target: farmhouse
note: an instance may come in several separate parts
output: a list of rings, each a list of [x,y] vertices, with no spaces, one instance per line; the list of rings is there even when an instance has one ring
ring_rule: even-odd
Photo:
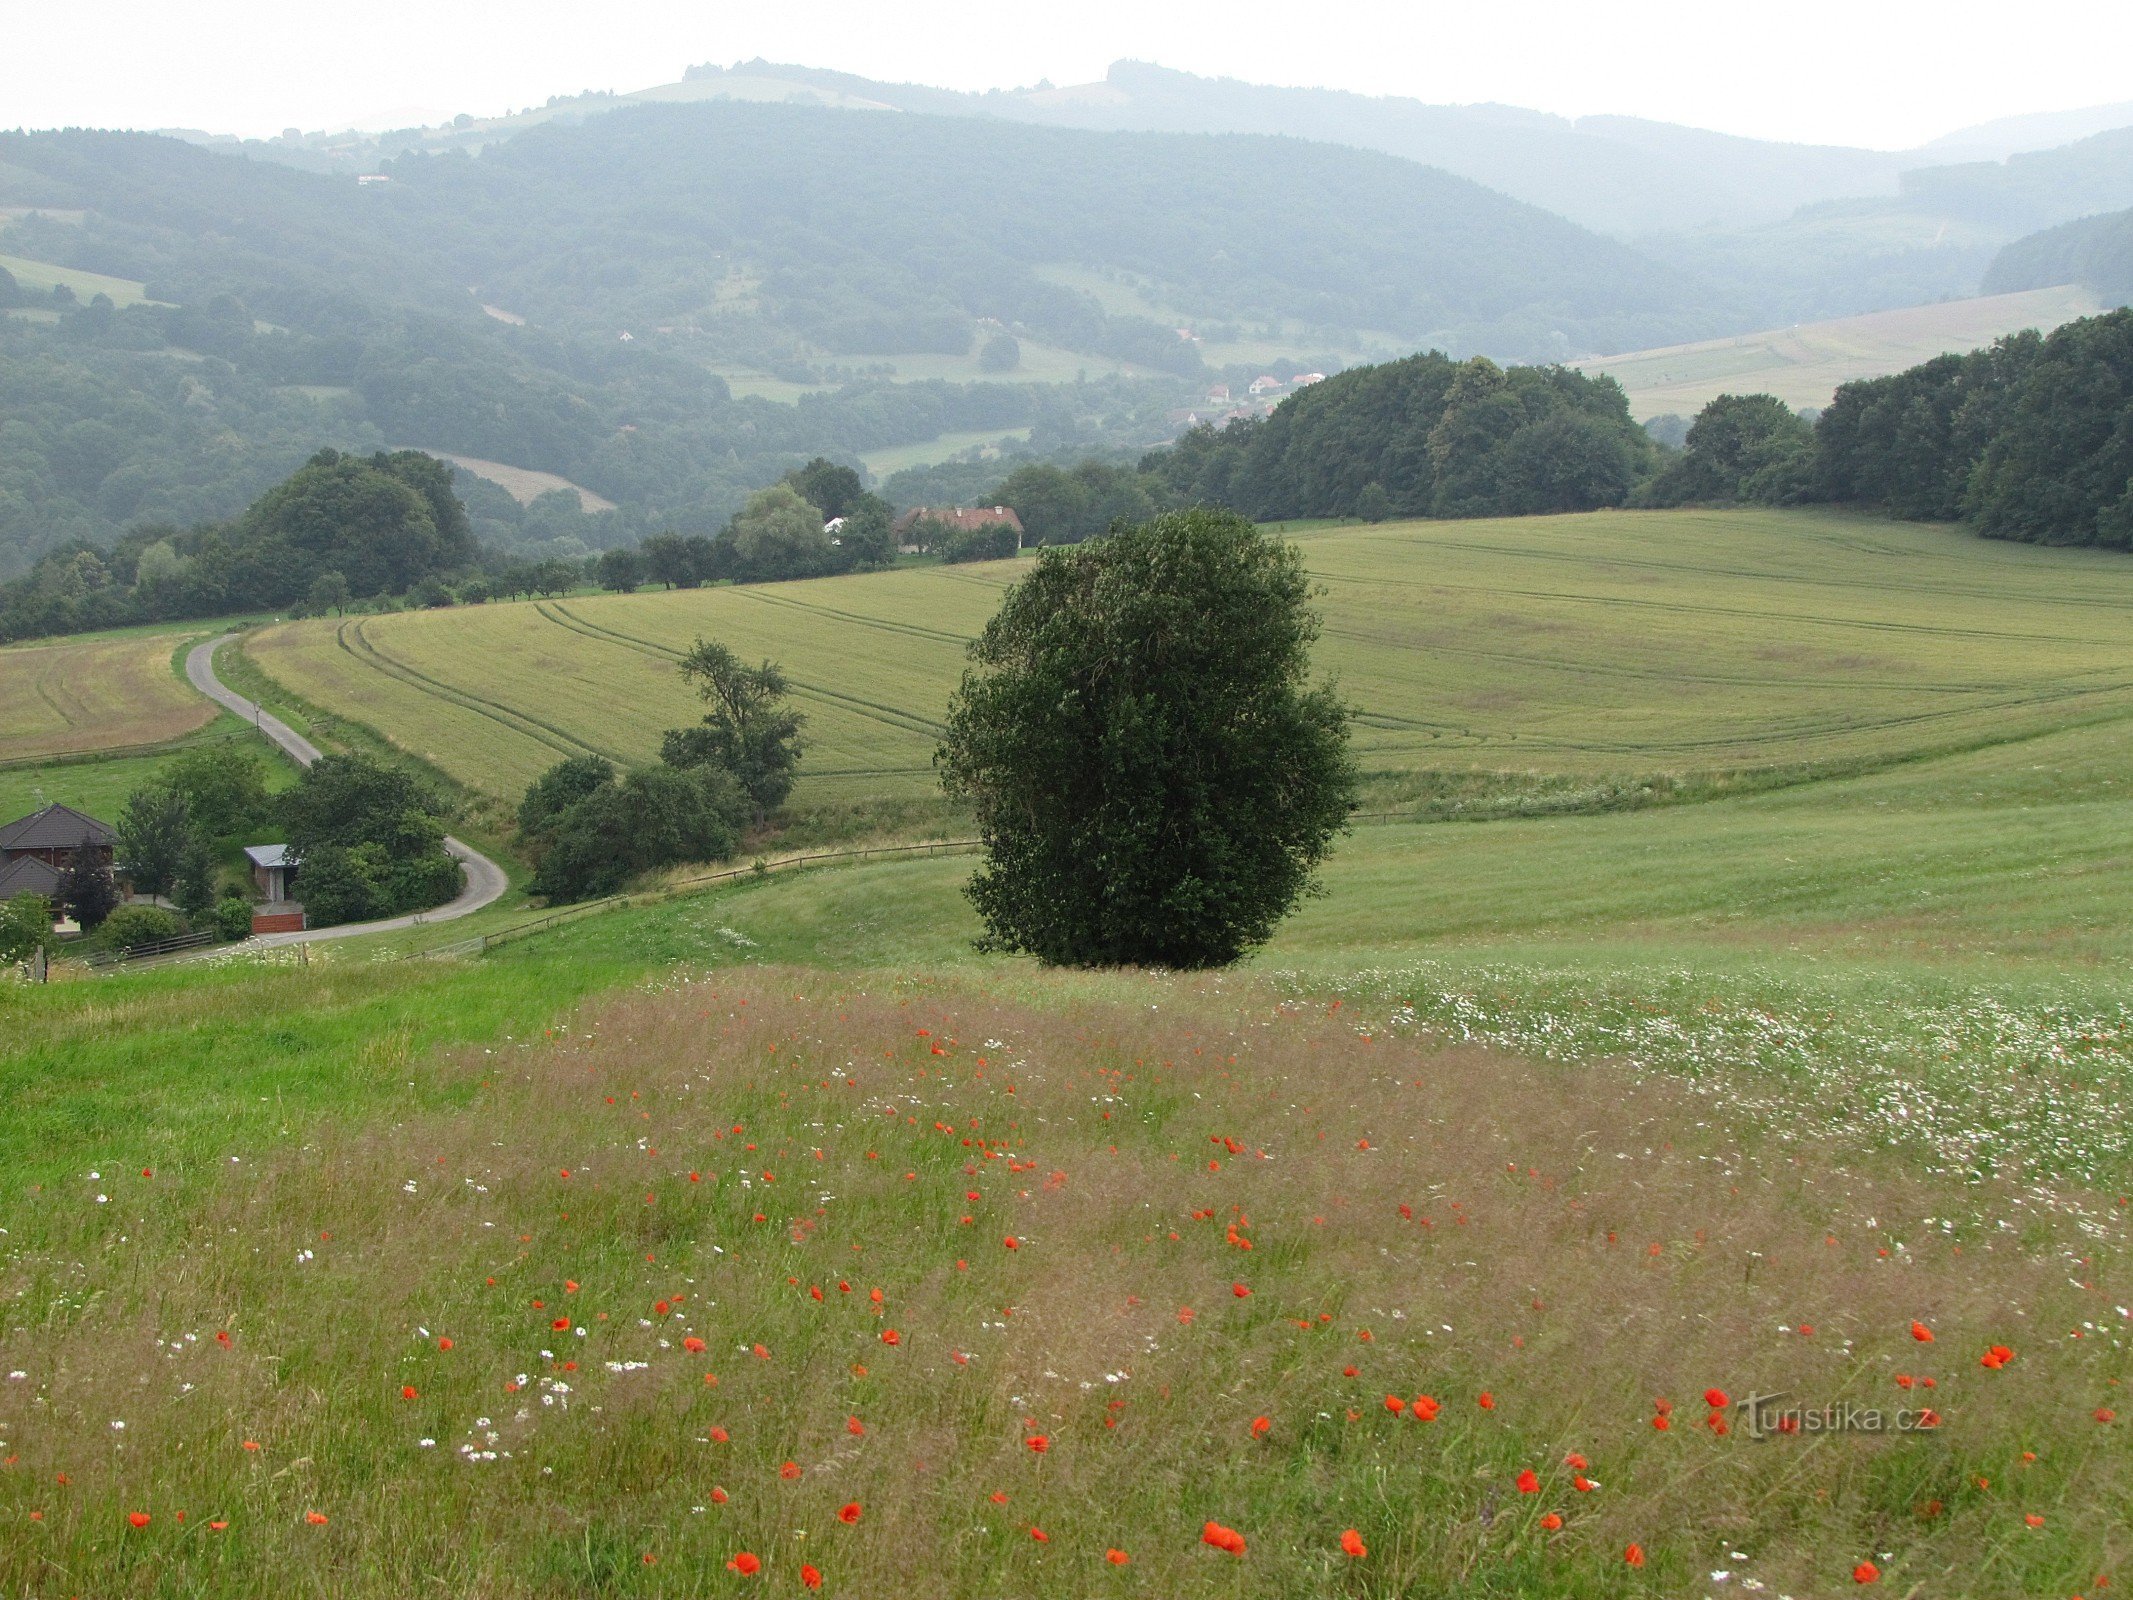
[[[892,529],[901,549],[914,550],[918,547],[908,539],[912,531],[922,521],[936,523],[951,531],[974,531],[1003,526],[1013,528],[1019,543],[1024,531],[1020,517],[1011,507],[995,506],[987,508],[927,507],[911,508],[895,521]]]
[[[0,900],[27,893],[55,898],[71,857],[83,843],[91,845],[106,868],[112,864],[116,834],[109,825],[63,804],[54,804],[0,827]]]

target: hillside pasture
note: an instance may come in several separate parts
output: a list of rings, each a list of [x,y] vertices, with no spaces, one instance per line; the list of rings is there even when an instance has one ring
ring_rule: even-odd
[[[928,981],[794,970],[700,971],[451,1053],[341,1037],[351,994],[466,987],[467,973],[354,967],[244,981],[244,994],[327,987],[337,1030],[309,1064],[349,1084],[331,1122],[133,1126],[86,1167],[20,1195],[0,1276],[0,1430],[16,1468],[0,1474],[0,1583],[37,1593],[55,1567],[138,1596],[281,1593],[293,1582],[351,1596],[770,1593],[1553,1597],[1698,1593],[1712,1571],[1773,1594],[1849,1592],[1864,1562],[1903,1593],[2066,1594],[2122,1561],[2129,1458],[2115,1445],[2125,1354],[2105,1319],[2126,1253],[2124,1212],[2102,1195],[1920,1177],[1858,1140],[1797,1147],[1773,1119],[1721,1118],[1665,1080],[1456,1046],[1316,998],[1154,976]],[[1747,1394],[1906,1416],[1902,1431],[1752,1436]],[[169,1032],[192,1000],[155,982],[98,989],[96,1010]],[[39,997],[33,1034],[83,1026],[63,993]]]
[[[159,744],[184,737],[207,725],[216,709],[176,677],[171,658],[179,637],[169,633],[125,633],[84,639],[0,648],[0,763],[84,753],[135,745]]]
[[[1642,420],[1672,413],[1690,418],[1719,394],[1769,393],[1797,408],[1826,406],[1842,383],[1892,374],[1946,353],[1968,351],[2025,328],[2048,330],[2100,309],[2092,295],[2077,286],[2064,286],[1872,313],[1713,340],[1580,361],[1575,364],[1588,373],[1612,376],[1628,393],[1633,414]]]
[[[1358,708],[1356,748],[1379,802],[1459,814],[1461,786],[1532,788],[1539,809],[1577,809],[1591,796],[1627,798],[1677,782],[1842,771],[2133,712],[2133,565],[2109,554],[1987,543],[1954,530],[1821,512],[1636,513],[1335,528],[1299,536],[1307,565],[1325,589],[1318,661]],[[593,597],[278,625],[249,637],[245,648],[268,674],[313,703],[371,725],[475,790],[508,798],[561,756],[593,751],[623,762],[650,758],[662,732],[701,714],[673,665],[699,635],[783,665],[810,720],[802,798],[907,798],[932,792],[931,752],[966,649],[1023,566],[1005,561],[780,584]]]
[[[593,513],[615,510],[615,503],[557,474],[539,470],[511,466],[503,463],[416,446],[399,448],[416,448],[473,476],[495,483],[521,505],[528,505],[544,494],[560,491],[575,492],[584,512]]]
[[[72,290],[80,302],[85,303],[101,293],[120,308],[150,301],[143,282],[0,253],[0,268],[6,269],[24,289],[46,293],[56,286],[64,286]]]

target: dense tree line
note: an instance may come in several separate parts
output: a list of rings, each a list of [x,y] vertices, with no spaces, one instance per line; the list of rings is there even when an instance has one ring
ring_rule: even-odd
[[[1500,367],[1484,358],[1460,361],[1432,352],[1348,371],[1295,393],[1268,416],[1197,428],[1130,468],[1093,459],[1071,469],[1036,463],[1019,466],[978,502],[1013,506],[1036,544],[1068,544],[1173,507],[1222,506],[1258,520],[1335,517],[1523,515],[1621,505],[1659,467],[1663,453],[1629,415],[1626,398],[1615,382],[1560,367]]]
[[[1895,375],[1843,385],[1811,430],[1770,397],[1721,397],[1698,417],[1682,459],[1655,484],[1652,497],[1663,503],[1745,501],[1784,503],[1810,500],[1868,505],[1905,519],[1964,520],[1988,537],[2133,550],[2133,308],[2065,324],[2046,336],[2027,330],[1965,355],[1945,355]]]
[[[323,449],[230,523],[137,527],[106,553],[82,543],[46,554],[21,580],[0,587],[0,640],[158,620],[287,607],[321,598],[336,609],[352,600],[406,593],[440,574],[468,568],[478,555],[469,523],[445,465],[419,452],[376,453],[365,458]]]
[[[2133,304],[2133,208],[2082,218],[2027,236],[2002,248],[1984,278],[1982,293],[2008,293],[2070,284],[2083,285],[2112,307]]]

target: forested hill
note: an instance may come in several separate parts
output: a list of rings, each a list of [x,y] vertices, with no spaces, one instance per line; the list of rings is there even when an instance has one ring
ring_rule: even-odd
[[[2133,208],[2086,217],[2035,233],[2006,246],[1996,256],[1984,280],[1987,293],[2001,293],[2067,283],[2081,284],[2110,305],[2133,304]]]
[[[288,303],[303,297],[377,297],[472,315],[476,296],[551,329],[686,330],[701,344],[826,358],[966,349],[978,319],[998,319],[1068,349],[1174,367],[1198,365],[1168,323],[1308,323],[1332,346],[1361,333],[1520,358],[1633,347],[1707,331],[1722,315],[1709,296],[1631,250],[1464,180],[1385,155],[1287,139],[1101,133],[769,105],[657,106],[527,133],[475,156],[403,156],[369,187],[137,135],[59,133],[0,138],[0,205],[87,209],[81,228],[17,228],[23,256],[60,248],[75,264],[176,289],[181,299],[231,291],[251,304],[272,284],[276,317],[308,321],[331,308]],[[1043,276],[1045,266],[1130,272],[1149,286],[1165,317],[1108,314],[1089,296]]]

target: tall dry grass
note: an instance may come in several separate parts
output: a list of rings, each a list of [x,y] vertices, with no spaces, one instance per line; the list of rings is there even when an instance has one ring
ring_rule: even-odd
[[[1027,980],[1016,999],[953,984],[773,971],[670,984],[611,1003],[547,1037],[436,1060],[379,1054],[380,1085],[447,1073],[479,1088],[473,1111],[323,1131],[286,1150],[221,1152],[216,1173],[114,1171],[10,1202],[0,1248],[0,1594],[534,1595],[798,1592],[807,1570],[842,1595],[1668,1595],[1720,1581],[1809,1596],[1850,1589],[1862,1561],[1904,1593],[2083,1593],[2122,1556],[2130,1479],[2113,1404],[2123,1369],[2123,1213],[2105,1197],[1991,1190],[1905,1176],[1846,1148],[1801,1149],[1773,1127],[1729,1127],[1660,1084],[1357,1031],[1340,1012],[1229,982]],[[1909,1435],[1745,1438],[1733,1400],[1748,1392],[1936,1410],[1941,1425]],[[1202,1542],[1209,1521],[1244,1535],[1241,1558]]]

